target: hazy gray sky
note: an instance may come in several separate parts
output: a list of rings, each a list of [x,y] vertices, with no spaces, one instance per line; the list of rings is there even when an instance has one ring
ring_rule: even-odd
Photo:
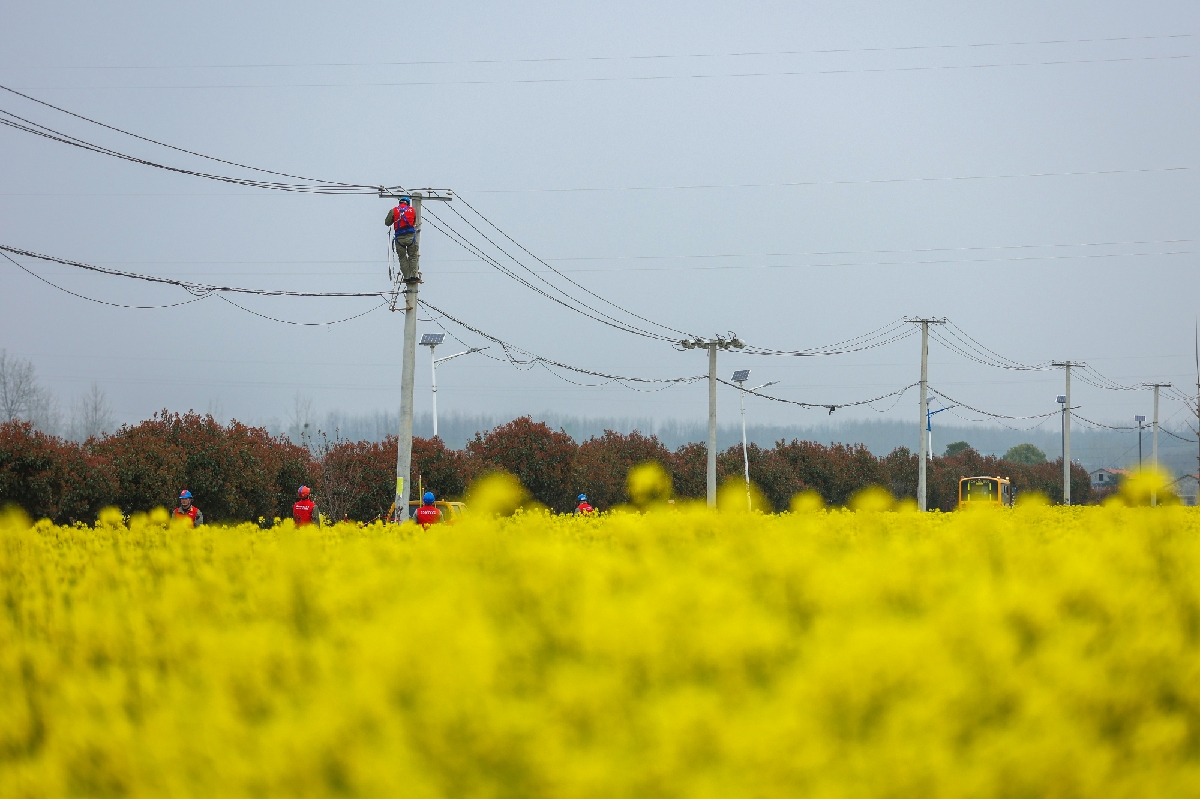
[[[1192,339],[1200,277],[1196,268],[1200,7],[1195,2],[959,3],[389,3],[9,3],[0,30],[0,83],[107,123],[213,156],[322,179],[453,188],[519,242],[594,292],[664,324],[705,335],[729,331],[758,346],[791,349],[835,342],[912,314],[945,315],[992,348],[1022,362],[1081,359],[1122,382],[1169,379],[1194,389]],[[133,165],[0,127],[0,242],[38,252],[163,276],[268,288],[369,291],[387,287],[386,201],[370,197],[302,196],[231,186]],[[71,298],[0,260],[0,346],[34,361],[43,379],[65,402],[99,380],[124,420],[161,409],[210,408],[248,420],[287,416],[297,390],[313,397],[315,410],[369,411],[398,405],[400,316],[383,310],[334,327],[307,328],[273,323],[213,298],[170,310],[123,310]],[[595,324],[529,291],[425,227],[422,296],[467,322],[544,356],[599,370],[650,377],[701,375],[706,359]],[[702,384],[643,394],[615,385],[591,389],[472,355],[439,369],[440,411],[702,417],[707,400]],[[782,397],[815,402],[846,402],[881,394],[918,379],[918,340],[912,338],[858,355],[817,360],[721,355],[721,373],[748,367]],[[964,402],[1014,416],[1054,410],[1062,374],[1001,371],[974,364],[933,345],[930,382]],[[246,175],[136,141],[6,95],[0,107],[82,138],[169,165]],[[187,299],[185,292],[22,261],[44,277],[93,298],[124,304],[166,304]],[[292,321],[329,321],[368,309],[370,300],[249,299],[247,309]],[[1148,393],[1104,392],[1076,384],[1082,414],[1112,422],[1150,411]],[[814,424],[826,413],[752,400],[751,414],[761,422]],[[418,363],[417,411],[428,409],[428,357]],[[887,416],[917,417],[917,396],[910,391]],[[721,417],[732,421],[737,394],[722,388]],[[1180,403],[1164,401],[1163,417],[1183,418]]]

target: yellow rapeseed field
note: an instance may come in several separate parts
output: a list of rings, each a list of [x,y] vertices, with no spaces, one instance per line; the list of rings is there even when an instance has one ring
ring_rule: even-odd
[[[577,519],[530,510],[501,520],[477,514],[454,526],[278,526],[172,527],[162,512],[125,521],[112,511],[93,528],[33,524],[11,513],[0,524],[0,796],[8,797],[596,797],[1200,797],[1200,511],[1189,508],[1032,508],[955,514],[827,510],[772,515],[663,508]]]

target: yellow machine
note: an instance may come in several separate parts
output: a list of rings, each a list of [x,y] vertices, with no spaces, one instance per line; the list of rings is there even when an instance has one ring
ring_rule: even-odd
[[[960,478],[959,487],[959,508],[978,507],[1009,507],[1013,505],[1014,495],[1010,480],[1003,477],[994,477],[981,476]]]

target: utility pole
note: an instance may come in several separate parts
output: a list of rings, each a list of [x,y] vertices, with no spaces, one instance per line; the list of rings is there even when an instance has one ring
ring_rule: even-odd
[[[1154,383],[1148,385],[1152,387],[1154,392],[1153,407],[1152,440],[1152,458],[1153,469],[1156,475],[1159,469],[1158,446],[1159,420],[1159,402],[1160,388],[1171,387],[1171,383]],[[1157,492],[1155,488],[1151,489],[1151,506],[1154,507],[1157,503]]]
[[[398,523],[407,519],[409,506],[413,413],[413,397],[415,377],[416,327],[418,311],[418,287],[422,281],[419,269],[419,249],[423,200],[451,201],[451,193],[427,189],[407,192],[400,187],[389,188],[379,187],[379,197],[397,200],[401,197],[410,197],[415,215],[414,248],[416,253],[409,262],[409,268],[396,276],[394,292],[398,297],[401,282],[404,286],[405,312],[402,356],[401,395],[398,441],[396,481],[393,520]],[[394,301],[392,310],[398,310]]]
[[[750,483],[748,460],[748,449],[746,431],[745,408],[745,395],[747,390],[744,386],[744,382],[748,379],[751,370],[736,370],[732,377],[733,382],[738,383],[740,391],[740,405],[742,429],[742,444],[744,463],[744,471],[748,509],[753,511]],[[748,390],[752,392],[775,384],[778,381],[771,381]]]
[[[728,339],[718,336],[712,339],[693,338],[681,340],[680,345],[685,349],[704,348],[708,350],[709,360],[708,386],[709,390],[707,465],[706,484],[707,503],[709,507],[716,507],[716,491],[717,471],[716,467],[717,447],[716,437],[717,431],[716,420],[717,350],[735,348],[739,349],[745,346],[734,334]]]
[[[927,438],[925,428],[928,423],[928,338],[929,324],[945,324],[946,319],[922,318],[912,318],[905,321],[921,324],[921,370],[919,398],[919,407],[918,488],[917,493],[918,511],[927,512]]]
[[[1062,398],[1063,408],[1063,431],[1062,435],[1063,447],[1063,505],[1071,505],[1070,419],[1072,410],[1071,401],[1071,367],[1084,367],[1086,363],[1065,361],[1063,362],[1053,362],[1052,366],[1065,368],[1065,393]]]

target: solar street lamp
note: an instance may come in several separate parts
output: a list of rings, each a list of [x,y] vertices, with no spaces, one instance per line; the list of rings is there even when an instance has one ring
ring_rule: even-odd
[[[1066,422],[1068,409],[1067,408],[1067,397],[1064,395],[1057,395],[1057,401],[1062,407],[1060,429],[1060,435],[1062,447],[1064,463],[1064,469],[1069,470],[1069,464],[1066,464],[1067,453],[1066,444]]]
[[[927,422],[927,427],[926,431],[927,439],[927,454],[928,460],[933,461],[932,431],[931,420],[933,415],[951,409],[947,407],[934,410],[926,410]]]
[[[747,496],[748,510],[752,510],[752,505],[748,464],[748,454],[746,430],[745,406],[744,399],[747,390],[752,392],[765,387],[776,384],[777,381],[768,382],[750,389],[745,388],[744,384],[748,379],[751,369],[736,370],[732,377],[733,382],[738,383],[741,396],[740,404],[742,428],[742,443],[744,463],[744,472]]]
[[[483,348],[471,348],[453,355],[435,358],[435,348],[444,342],[445,333],[425,333],[419,343],[430,348],[431,358],[432,411],[433,421],[433,436],[438,437],[437,407],[436,402],[437,396],[436,373],[436,366],[440,363],[460,356],[482,351]]]
[[[1138,427],[1138,443],[1139,457],[1138,464],[1139,472],[1142,468],[1143,462],[1143,430],[1146,419],[1146,415],[1135,415],[1135,421]]]

